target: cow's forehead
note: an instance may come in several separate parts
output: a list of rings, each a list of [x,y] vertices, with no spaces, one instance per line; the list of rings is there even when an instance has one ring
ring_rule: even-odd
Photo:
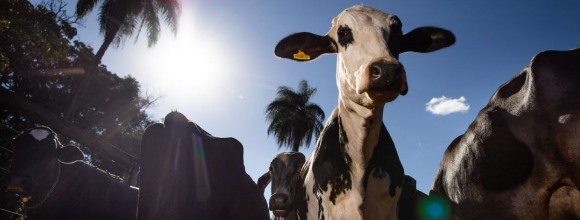
[[[271,161],[272,165],[291,166],[300,166],[304,163],[305,159],[304,155],[300,153],[281,153],[277,155],[276,155],[272,162]]]
[[[390,25],[390,22],[399,21],[395,15],[384,12],[376,9],[361,5],[357,5],[347,9],[341,12],[338,16],[333,19],[332,23],[333,27],[338,26],[344,24],[348,24],[354,26],[355,28],[363,26],[368,27],[368,25],[380,26],[384,27],[385,26]]]

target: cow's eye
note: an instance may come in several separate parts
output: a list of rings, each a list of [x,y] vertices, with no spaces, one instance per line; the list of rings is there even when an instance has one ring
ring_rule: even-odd
[[[352,31],[348,26],[349,25],[340,25],[337,31],[338,38],[338,42],[345,48],[345,51],[350,43],[351,44],[354,40],[353,36]]]

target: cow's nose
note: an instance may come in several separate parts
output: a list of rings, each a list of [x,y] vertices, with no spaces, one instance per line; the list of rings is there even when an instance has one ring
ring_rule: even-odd
[[[269,207],[273,212],[274,216],[279,217],[286,217],[289,213],[292,208],[290,202],[288,195],[281,193],[276,193],[271,196],[270,201],[270,207]]]
[[[271,210],[282,209],[286,209],[289,204],[289,198],[286,194],[282,194],[278,193],[273,195],[272,195],[270,199],[270,208]]]
[[[402,67],[398,64],[389,63],[381,62],[376,62],[371,64],[371,66],[369,70],[370,78],[373,81],[380,81],[387,80],[387,81],[391,79],[399,73]]]

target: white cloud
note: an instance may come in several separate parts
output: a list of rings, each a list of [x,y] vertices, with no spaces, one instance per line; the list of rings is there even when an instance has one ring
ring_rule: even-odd
[[[437,115],[447,115],[453,113],[462,112],[466,112],[471,107],[466,103],[466,99],[462,95],[459,99],[454,99],[443,96],[440,98],[432,98],[426,105],[426,111],[430,112]]]

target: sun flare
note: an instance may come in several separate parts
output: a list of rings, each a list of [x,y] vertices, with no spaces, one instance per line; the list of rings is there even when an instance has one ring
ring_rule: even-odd
[[[185,7],[180,20],[178,33],[175,37],[168,31],[164,31],[164,35],[160,40],[157,45],[149,49],[145,58],[141,62],[145,62],[140,65],[147,66],[154,87],[160,90],[164,96],[182,96],[186,95],[216,93],[221,88],[227,87],[227,76],[233,73],[232,66],[235,66],[234,61],[228,59],[226,48],[219,40],[220,33],[213,31],[207,31]]]

